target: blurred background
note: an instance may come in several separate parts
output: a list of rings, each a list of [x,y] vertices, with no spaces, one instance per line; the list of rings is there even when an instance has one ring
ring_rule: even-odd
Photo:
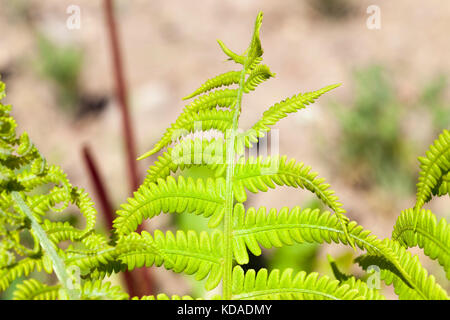
[[[262,84],[257,91],[244,97],[240,128],[247,128],[259,118],[264,110],[277,102],[300,92],[312,91],[333,83],[343,83],[340,87],[320,98],[314,105],[283,120],[277,126],[280,136],[280,152],[312,166],[335,189],[350,217],[382,238],[390,236],[395,220],[402,210],[412,206],[415,198],[415,185],[419,170],[417,160],[443,129],[450,127],[450,40],[450,3],[446,0],[371,1],[363,0],[270,0],[174,1],[115,0],[114,5],[123,63],[124,76],[128,91],[129,112],[138,156],[151,148],[186,104],[181,99],[210,77],[237,68],[228,62],[215,41],[220,39],[236,52],[247,48],[257,11],[265,12],[261,38],[264,51],[264,61],[276,74],[276,78]],[[85,187],[96,202],[101,225],[108,225],[82,148],[89,148],[113,208],[117,209],[130,194],[120,104],[115,97],[114,71],[103,0],[0,0],[0,74],[7,87],[6,103],[14,105],[13,113],[19,124],[19,132],[26,130],[50,163],[61,165],[74,185]],[[292,268],[332,275],[326,255],[331,254],[343,272],[364,276],[363,270],[351,265],[355,254],[346,247],[335,245],[299,245],[278,250],[267,250],[261,258],[252,259],[251,267]],[[280,208],[284,206],[322,207],[309,193],[298,189],[280,188],[274,191],[250,196],[247,205]],[[152,267],[150,271],[157,292],[202,295],[202,289],[189,278]],[[203,220],[191,220],[193,215],[163,215],[145,224],[146,229],[203,229]],[[425,206],[441,217],[450,217],[449,197],[434,200]],[[437,263],[422,256],[420,250],[413,250],[444,287],[449,285]],[[372,14],[366,11],[373,4],[380,9],[380,28],[369,29]],[[66,10],[74,5],[79,7],[79,28],[69,28],[67,23],[73,13]],[[137,163],[138,178],[141,182],[148,166],[156,160],[155,156]],[[384,293],[392,299],[392,290],[387,288]],[[113,281],[121,283],[122,279],[113,276]],[[9,298],[7,291],[1,298]],[[197,171],[190,174],[203,175]]]

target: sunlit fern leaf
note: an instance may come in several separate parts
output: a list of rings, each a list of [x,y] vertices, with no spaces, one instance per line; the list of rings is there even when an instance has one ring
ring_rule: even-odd
[[[293,275],[293,269],[286,269],[282,272],[276,269],[269,273],[266,268],[260,269],[257,273],[252,268],[245,273],[241,266],[235,266],[233,272],[233,299],[240,300],[264,300],[268,299],[275,300],[283,299],[314,300],[345,300],[364,299],[364,296],[356,289],[351,288],[350,285],[339,285],[339,281],[330,279],[325,276],[319,277],[318,273],[312,273],[308,274],[303,271]]]
[[[423,209],[419,211],[412,209],[407,209],[402,212],[397,221],[392,234],[392,239],[400,242],[408,247],[413,247],[418,246],[424,250],[424,253],[432,259],[437,259],[439,264],[443,266],[446,273],[447,278],[450,279],[450,227],[445,218],[440,219],[438,223],[436,217],[430,210]]]
[[[21,283],[17,285],[16,289],[13,294],[13,299],[16,300],[57,300],[59,295],[60,285],[49,286],[38,281],[34,279],[28,279],[30,280],[25,280]]]
[[[259,84],[268,79],[275,76],[275,74],[271,73],[269,67],[265,65],[260,65],[255,67],[251,72],[246,80],[244,84],[244,92],[247,93],[254,90]]]
[[[448,173],[442,176],[439,182],[433,190],[433,195],[438,196],[450,195],[450,172],[448,172]]]
[[[128,294],[123,292],[119,286],[112,286],[110,282],[102,282],[98,280],[93,282],[86,282],[82,285],[81,292],[81,299],[86,300],[126,300],[129,298]]]
[[[430,147],[425,157],[419,157],[420,165],[419,182],[418,180],[417,186],[416,203],[415,208],[420,209],[424,204],[430,200],[434,189],[443,175],[447,174],[450,169],[450,133],[447,129],[443,131]]]
[[[211,90],[222,86],[226,86],[234,84],[238,84],[240,79],[241,71],[231,71],[224,73],[217,76],[208,80],[199,88],[189,95],[183,98],[183,100],[189,99],[203,93],[207,92]],[[234,99],[236,95],[236,90],[233,90],[234,94]]]
[[[22,276],[28,276],[31,272],[36,271],[40,271],[43,269],[43,265],[42,256],[37,256],[33,257],[27,257],[6,267],[0,269],[0,291],[6,290],[13,281],[18,278]]]
[[[246,146],[251,148],[253,143],[257,143],[259,138],[264,137],[266,133],[270,131],[270,127],[276,124],[280,120],[288,116],[287,114],[296,112],[299,110],[304,108],[311,103],[313,103],[323,94],[341,85],[339,84],[333,84],[335,85],[330,85],[316,91],[295,95],[278,103],[277,103],[264,112],[262,118],[255,123],[252,127],[243,134]]]
[[[346,224],[348,219],[345,215],[345,210],[341,208],[342,204],[339,201],[333,190],[329,189],[330,185],[325,183],[323,178],[317,178],[317,172],[311,172],[311,167],[297,162],[293,159],[288,162],[286,156],[276,156],[274,157],[259,157],[255,160],[254,158],[249,158],[246,162],[244,159],[237,164],[235,170],[235,174],[233,178],[234,183],[233,188],[234,194],[238,202],[245,202],[247,198],[245,188],[251,192],[256,193],[260,191],[265,192],[270,188],[274,189],[276,185],[283,186],[299,187],[311,191],[330,208],[334,211],[338,218],[344,232],[349,240],[351,245],[353,246],[352,240],[348,236]]]
[[[327,211],[321,212],[317,209],[312,210],[308,208],[301,210],[299,206],[292,209],[285,207],[278,211],[272,208],[268,213],[266,207],[261,207],[257,210],[251,206],[246,213],[242,204],[236,204],[234,211],[233,249],[236,261],[240,264],[246,264],[249,260],[247,249],[254,255],[262,255],[260,245],[265,248],[280,247],[297,243],[341,243],[345,245],[349,243],[336,216]],[[355,222],[351,220],[347,226],[349,235],[357,247],[372,254],[386,257],[395,263],[396,257],[380,240]]]
[[[248,48],[245,54],[247,59],[244,62],[244,69],[246,68],[252,70],[256,65],[260,63],[261,59],[260,57],[263,55],[263,50],[261,45],[260,36],[260,29],[262,24],[263,14],[261,11],[257,16],[255,23],[252,39]]]
[[[205,286],[210,291],[219,284],[223,272],[221,262],[223,252],[222,233],[217,230],[210,235],[206,232],[197,233],[193,231],[177,231],[176,236],[170,231],[164,233],[156,229],[153,236],[144,230],[142,234],[132,233],[121,237],[115,247],[111,247],[91,252],[87,251],[78,251],[69,256],[65,262],[69,265],[76,265],[85,270],[98,270],[97,277],[108,275],[114,272],[123,271],[125,265],[129,271],[141,267],[162,266],[166,269],[179,273],[183,272],[189,275],[194,275],[197,281],[207,278]]]
[[[214,109],[210,110],[201,110],[198,112],[189,111],[178,118],[176,122],[172,124],[160,140],[156,144],[153,149],[139,157],[138,160],[143,159],[159,151],[163,148],[183,137],[188,134],[197,131],[206,131],[212,129],[220,131],[224,133],[232,127],[232,112],[225,110],[219,110]]]
[[[218,224],[223,216],[223,178],[213,179],[209,178],[205,181],[201,179],[194,180],[189,177],[186,179],[181,176],[176,181],[172,176],[164,180],[158,179],[157,184],[153,183],[141,186],[138,191],[134,193],[134,197],[128,199],[128,203],[122,205],[122,209],[117,212],[118,216],[114,221],[114,227],[118,234],[127,234],[134,231],[144,219],[150,219],[162,212],[167,213],[192,213],[209,217]]]
[[[164,265],[164,269],[171,270],[177,273],[183,272],[190,275],[195,275],[195,279],[199,281],[207,277],[205,286],[207,290],[211,290],[219,284],[222,276],[222,270],[221,261],[223,254],[222,232],[216,230],[210,235],[206,232],[197,233],[191,230],[186,233],[183,231],[177,231],[176,236],[168,230],[165,234],[158,230],[152,236],[148,233],[144,231],[141,235],[134,233],[129,235],[121,239],[117,246],[117,259],[128,266],[129,270],[144,266],[148,267],[152,265],[159,266]]]
[[[252,127],[243,134],[245,141],[245,145],[250,148],[252,147],[252,143],[257,143],[259,138],[264,137],[266,133],[270,131],[270,127],[274,125],[279,121],[284,118],[290,113],[293,113],[304,108],[311,103],[314,103],[320,96],[329,91],[340,86],[340,84],[332,84],[316,91],[304,93],[300,93],[275,104],[265,111],[264,112],[262,118],[255,123]]]
[[[428,275],[427,271],[421,264],[417,255],[413,256],[403,247],[396,241],[385,239],[382,243],[391,249],[398,258],[399,263],[403,272],[399,275],[398,269],[393,266],[391,262],[387,261],[382,257],[368,254],[360,256],[356,260],[365,270],[370,266],[376,266],[381,269],[380,276],[383,281],[388,285],[393,284],[396,293],[401,300],[447,300],[449,298],[446,292],[436,281],[434,275]]]
[[[225,159],[226,153],[224,140],[219,138],[210,140],[197,138],[195,139],[185,139],[183,140],[172,148],[168,148],[148,170],[147,175],[143,183],[144,185],[156,182],[158,178],[165,179],[172,173],[175,173],[178,169],[183,170],[191,167],[195,165],[200,166],[198,165],[206,166],[213,170],[217,170],[217,176],[221,176],[225,169]]]
[[[244,64],[245,58],[244,56],[236,54],[225,45],[221,40],[217,40],[218,43],[222,50],[229,58],[229,60],[233,60],[235,62],[239,64]]]

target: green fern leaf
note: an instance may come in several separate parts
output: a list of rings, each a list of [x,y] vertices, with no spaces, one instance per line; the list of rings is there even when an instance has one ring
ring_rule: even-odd
[[[219,283],[222,276],[222,269],[221,262],[223,254],[222,241],[222,233],[217,230],[210,235],[205,232],[201,232],[199,236],[193,231],[186,232],[178,231],[175,236],[169,230],[165,235],[160,231],[156,230],[153,237],[145,231],[140,235],[134,233],[122,239],[117,245],[118,259],[123,263],[128,265],[129,270],[144,266],[148,267],[152,265],[160,266],[164,264],[164,267],[168,270],[172,270],[177,273],[183,272],[190,275],[195,275],[195,279],[199,281],[207,277],[208,278],[205,286],[207,290],[213,290]]]
[[[396,294],[403,300],[446,300],[449,298],[443,288],[437,284],[433,275],[428,275],[427,270],[423,268],[417,256],[413,256],[403,247],[396,241],[386,239],[382,241],[384,245],[393,251],[399,262],[400,268],[394,265],[381,256],[376,256],[368,254],[360,256],[355,260],[366,270],[368,266],[375,265],[381,269],[380,276],[387,285],[393,284]],[[401,269],[401,275],[399,272]]]
[[[450,279],[450,227],[444,217],[438,223],[435,215],[429,210],[424,210],[416,211],[413,209],[407,209],[402,212],[397,221],[392,234],[392,239],[399,241],[408,247],[413,247],[418,246],[424,250],[424,253],[432,259],[437,259],[439,263],[443,266],[448,279]]]
[[[317,173],[311,171],[311,167],[306,166],[302,163],[298,163],[293,159],[288,162],[286,156],[281,157],[277,156],[275,157],[269,157],[265,158],[259,157],[255,160],[251,158],[245,162],[242,161],[236,165],[233,185],[235,197],[238,202],[245,202],[247,198],[245,188],[251,192],[256,193],[260,191],[265,192],[270,188],[275,189],[276,185],[283,186],[299,187],[308,190],[312,192],[329,207],[334,211],[338,218],[344,232],[353,247],[352,241],[348,234],[346,224],[348,219],[345,215],[345,210],[341,208],[342,204],[338,201],[338,197],[334,195],[334,191],[329,189],[329,184],[324,183],[324,179],[317,177]]]
[[[34,279],[30,279],[22,282],[22,283],[17,285],[16,289],[13,294],[13,299],[16,300],[57,300],[59,295],[59,290],[62,288],[58,285],[54,286],[49,286],[38,281]]]
[[[244,92],[247,93],[256,89],[257,85],[270,78],[275,76],[275,74],[271,73],[269,67],[265,65],[259,65],[252,70],[247,79],[244,85]]]
[[[165,179],[172,173],[176,173],[178,169],[183,170],[191,167],[195,165],[199,165],[206,166],[212,170],[216,170],[216,176],[218,177],[222,175],[225,169],[225,158],[226,152],[225,147],[225,143],[223,139],[213,139],[210,141],[206,139],[200,139],[187,139],[183,140],[178,144],[172,148],[168,148],[166,153],[165,151],[152,166],[150,166],[147,172],[148,173],[143,183],[145,185],[156,182],[158,178]]]
[[[236,266],[233,271],[233,299],[240,300],[268,299],[272,300],[287,299],[312,300],[347,300],[364,299],[364,296],[359,293],[357,289],[352,288],[346,284],[340,286],[338,280],[332,280],[325,276],[319,278],[317,273],[308,274],[303,271],[299,272],[293,276],[293,269],[287,269],[282,272],[276,269],[268,273],[267,269],[260,269],[257,273],[252,268],[245,273],[240,266]]]
[[[417,185],[416,203],[415,208],[420,209],[424,204],[430,200],[434,189],[440,180],[450,169],[450,133],[448,130],[444,130],[434,142],[426,153],[426,157],[419,157],[420,165],[421,170],[419,174],[419,181]]]
[[[270,132],[270,127],[276,124],[280,120],[288,116],[287,114],[296,112],[299,110],[304,108],[311,103],[313,103],[323,94],[341,85],[339,83],[334,85],[330,85],[316,91],[295,95],[290,98],[277,103],[264,112],[262,118],[258,121],[248,130],[243,135],[245,141],[245,145],[250,148],[252,147],[252,143],[258,142],[258,138],[264,137],[266,132]]]
[[[180,116],[177,120],[166,132],[159,142],[157,142],[153,149],[152,149],[137,159],[141,160],[159,151],[163,148],[176,141],[184,136],[197,130],[206,131],[212,129],[220,131],[224,133],[232,127],[232,121],[233,113],[229,111],[211,109],[213,110],[200,110],[198,113],[194,111],[188,111]]]
[[[224,200],[223,191],[223,178],[213,179],[209,178],[205,181],[201,179],[195,181],[190,177],[186,179],[180,176],[177,181],[173,177],[169,177],[165,180],[157,179],[158,184],[153,183],[141,186],[138,191],[134,193],[134,197],[128,199],[128,203],[122,205],[122,209],[117,212],[118,216],[114,222],[114,228],[118,234],[127,234],[134,231],[141,222],[145,219],[149,219],[163,212],[180,213],[188,212],[207,217],[212,217],[211,220],[217,225],[220,221],[223,214],[223,204]]]
[[[183,98],[183,100],[186,100],[219,87],[224,86],[228,86],[234,84],[238,84],[240,79],[241,71],[231,71],[219,75],[213,78],[208,80],[199,88],[195,91],[189,95]],[[234,99],[236,96],[236,90],[233,90],[234,94]]]

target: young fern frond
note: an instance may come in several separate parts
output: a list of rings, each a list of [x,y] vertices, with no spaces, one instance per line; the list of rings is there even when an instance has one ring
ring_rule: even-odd
[[[368,254],[359,257],[355,260],[365,269],[369,266],[374,265],[378,266],[381,270],[380,275],[382,280],[388,285],[393,284],[396,294],[403,300],[448,300],[449,298],[445,290],[437,283],[433,275],[428,275],[427,271],[421,264],[417,255],[413,256],[403,247],[397,242],[386,238],[382,243],[393,252],[397,258],[401,267],[401,274],[398,268],[381,256],[376,256]]]
[[[304,108],[311,103],[313,103],[322,95],[327,92],[340,86],[340,84],[333,84],[335,85],[330,85],[316,91],[295,95],[278,103],[277,103],[264,112],[262,118],[256,122],[253,126],[242,135],[244,137],[245,145],[250,148],[252,147],[252,143],[257,143],[263,136],[272,129],[269,127],[275,125],[280,120],[286,117],[290,113],[294,113]]]
[[[417,184],[417,191],[415,209],[421,209],[424,204],[430,200],[435,189],[435,188],[439,188],[438,182],[443,182],[442,178],[448,174],[450,169],[450,133],[448,130],[444,130],[434,142],[426,153],[426,157],[419,157],[420,167],[419,180]],[[443,189],[441,194],[445,194]],[[448,190],[447,187],[442,187]]]
[[[423,249],[425,254],[432,259],[437,259],[439,263],[445,270],[447,278],[450,279],[450,227],[445,218],[440,219],[438,223],[436,217],[430,210],[424,210],[416,211],[413,209],[407,209],[402,212],[397,221],[392,234],[392,239],[398,241],[408,247],[413,247],[418,246]]]
[[[158,159],[147,171],[147,175],[143,183],[145,185],[157,182],[157,178],[166,179],[172,173],[189,168],[196,165],[206,166],[210,169],[216,171],[216,177],[222,176],[226,167],[224,159],[226,152],[224,139],[216,138],[211,140],[196,138],[194,139],[185,139],[172,148],[168,148]]]

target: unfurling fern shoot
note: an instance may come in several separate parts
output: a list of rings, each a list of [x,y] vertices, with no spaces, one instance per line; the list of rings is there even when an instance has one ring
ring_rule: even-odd
[[[0,290],[4,290],[18,277],[27,276],[34,270],[54,271],[61,282],[51,287],[34,279],[26,280],[17,287],[14,297],[18,299],[52,299],[71,298],[94,299],[135,299],[103,279],[111,274],[142,267],[161,266],[168,270],[195,276],[198,281],[206,279],[205,288],[210,291],[222,284],[222,293],[215,298],[230,299],[384,299],[379,290],[352,276],[340,273],[334,260],[329,258],[337,279],[299,270],[245,270],[240,266],[249,263],[249,252],[257,256],[262,254],[262,249],[308,243],[339,243],[365,252],[355,260],[364,268],[377,265],[386,284],[392,284],[401,299],[448,299],[447,293],[422,266],[416,256],[412,256],[405,247],[420,246],[430,258],[437,259],[449,275],[449,252],[450,232],[445,218],[437,222],[433,214],[421,208],[433,195],[444,196],[449,193],[450,140],[448,131],[444,131],[422,162],[415,208],[404,211],[396,224],[392,239],[381,240],[347,217],[336,195],[311,167],[286,156],[275,155],[245,159],[246,148],[250,149],[263,138],[279,120],[311,104],[323,94],[340,85],[328,85],[319,90],[295,95],[271,106],[253,126],[242,133],[237,131],[242,105],[242,96],[255,90],[258,85],[274,76],[269,67],[263,64],[260,31],[263,15],[259,12],[248,48],[241,54],[233,52],[223,42],[218,41],[222,50],[239,68],[208,80],[184,100],[194,98],[151,150],[138,159],[144,158],[166,149],[149,169],[145,181],[120,209],[114,222],[112,239],[108,239],[95,231],[95,212],[89,199],[83,191],[71,186],[59,168],[47,165],[26,134],[16,139],[14,120],[9,115],[10,108],[0,104],[0,184]],[[278,186],[297,187],[311,192],[328,207],[327,211],[298,207],[277,209],[245,207],[248,193],[266,192]],[[208,230],[197,232],[190,230],[137,232],[139,224],[162,213],[195,214],[208,220]],[[88,220],[85,229],[79,229],[66,222],[53,222],[45,218],[47,212],[64,210],[71,203],[76,205]],[[195,179],[175,173],[196,166],[210,168],[210,177]],[[29,230],[34,240],[33,250],[23,247],[20,241],[20,230]],[[75,288],[68,284],[70,267],[78,268],[83,276]],[[38,185],[54,184],[50,192],[30,194]],[[171,299],[166,294],[139,297],[145,299]],[[212,140],[205,138],[210,130],[217,132]],[[68,249],[59,246],[62,241],[71,241]],[[172,299],[192,299],[192,297],[173,295]],[[62,209],[55,206],[59,203],[66,204]],[[1,83],[0,98],[5,90]]]

